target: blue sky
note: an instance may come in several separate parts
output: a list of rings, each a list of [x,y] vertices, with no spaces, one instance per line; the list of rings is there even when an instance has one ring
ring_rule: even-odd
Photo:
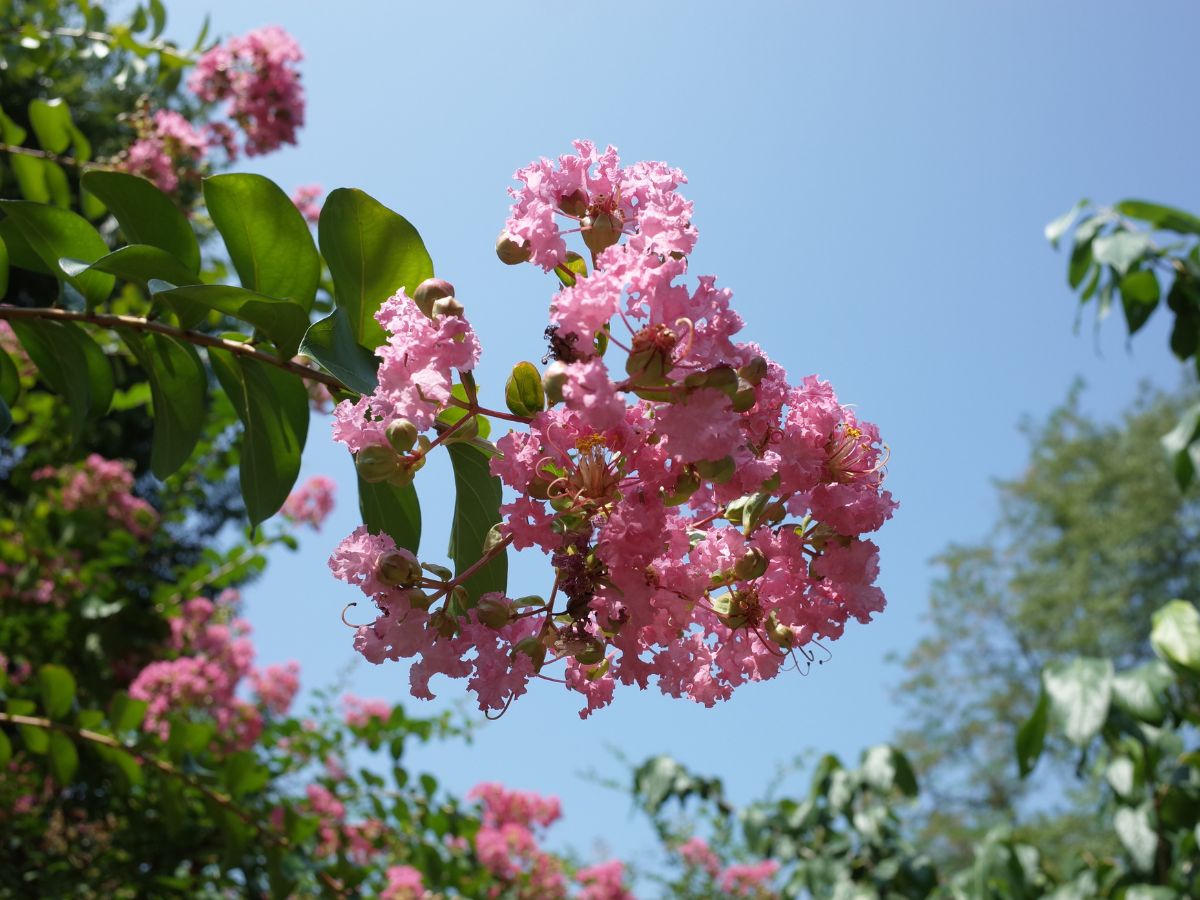
[[[1193,159],[1199,134],[1191,111],[1197,7],[1186,2],[981,4],[953,2],[753,3],[737,13],[726,3],[338,3],[213,0],[173,4],[171,32],[186,41],[208,9],[221,35],[275,23],[294,33],[306,51],[307,122],[298,147],[250,164],[290,189],[304,183],[360,187],[409,218],[420,229],[440,275],[454,282],[485,347],[478,379],[495,404],[511,363],[539,358],[552,281],[532,267],[505,268],[491,250],[505,216],[511,173],[534,157],[565,152],[575,136],[617,145],[626,161],[661,158],[688,173],[700,237],[691,272],[717,274],[747,322],[744,337],[758,341],[796,377],[818,372],[880,428],[891,449],[889,484],[902,506],[878,537],[888,609],[869,626],[850,626],[824,669],[742,689],[714,711],[649,692],[620,691],[613,706],[583,723],[577,698],[543,683],[467,745],[414,750],[409,761],[460,793],[483,779],[560,795],[566,812],[553,844],[640,860],[650,835],[625,798],[580,777],[587,770],[624,777],[606,746],[636,760],[664,751],[724,780],[736,800],[749,800],[772,785],[777,767],[807,748],[851,757],[892,735],[901,717],[891,690],[901,673],[888,659],[919,639],[934,555],[949,542],[982,536],[996,513],[993,479],[1019,473],[1026,455],[1018,420],[1050,411],[1077,376],[1088,381],[1084,407],[1107,418],[1129,401],[1142,379],[1173,387],[1181,375],[1167,353],[1165,319],[1157,316],[1129,348],[1116,318],[1094,336],[1090,309],[1078,334],[1063,259],[1045,244],[1041,227],[1084,195],[1106,203],[1132,195],[1200,209]],[[304,472],[331,474],[341,485],[339,508],[320,534],[303,538],[299,554],[281,553],[246,595],[263,662],[298,659],[307,689],[329,682],[352,660],[351,634],[337,619],[356,592],[332,580],[324,564],[333,545],[358,524],[349,459],[318,420],[311,431]],[[464,694],[447,681],[431,705],[408,699],[406,667],[363,663],[348,676],[354,693],[408,703],[416,712],[446,710]],[[451,505],[447,466],[429,465],[418,481],[426,518],[423,558],[441,560]],[[510,585],[519,594],[546,590],[546,568],[540,557],[515,561]]]

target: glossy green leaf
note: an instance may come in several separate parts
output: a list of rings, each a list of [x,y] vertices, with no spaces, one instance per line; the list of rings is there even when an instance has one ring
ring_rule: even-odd
[[[1126,200],[1117,204],[1115,208],[1123,215],[1149,223],[1153,228],[1191,234],[1200,234],[1200,218],[1181,210],[1170,207],[1139,200]]]
[[[8,287],[10,262],[6,243],[0,237],[0,301],[6,296]]]
[[[333,313],[310,325],[299,347],[299,352],[313,359],[327,372],[335,377],[348,388],[361,394],[371,394],[378,386],[377,371],[380,360],[371,351],[356,342],[345,308],[338,308]]]
[[[38,255],[23,234],[20,226],[16,220],[11,219],[0,219],[0,239],[5,245],[5,250],[10,266],[52,276],[56,270],[52,270]]]
[[[1024,778],[1033,770],[1044,748],[1049,710],[1049,698],[1044,690],[1040,692],[1037,704],[1033,713],[1028,720],[1021,725],[1016,736],[1016,753],[1020,776]]]
[[[1156,654],[1168,662],[1200,673],[1200,613],[1192,603],[1182,600],[1173,600],[1156,611],[1152,618],[1151,644]]]
[[[918,790],[915,775],[906,757],[894,747],[885,744],[873,747],[864,752],[861,767],[863,776],[867,784],[884,793],[897,790],[909,797],[916,796]]]
[[[232,354],[228,351],[211,349],[209,355],[213,370],[244,426],[239,455],[240,484],[251,524],[255,526],[275,513],[283,503],[297,479],[309,421],[308,392],[300,379],[266,363]]]
[[[1136,270],[1128,273],[1120,280],[1119,287],[1122,298],[1123,307],[1130,335],[1137,332],[1147,321],[1156,308],[1160,299],[1160,288],[1158,280],[1152,271],[1144,270]]]
[[[70,784],[78,769],[79,761],[78,752],[72,739],[66,734],[55,731],[49,734],[48,755],[51,773],[58,782],[63,785]]]
[[[294,356],[308,327],[308,315],[300,305],[292,301],[276,299],[239,287],[213,284],[185,286],[167,290],[155,291],[154,298],[170,303],[182,318],[195,316],[198,310],[214,310],[254,326],[276,345],[282,354],[289,358]]]
[[[154,427],[150,465],[155,477],[164,480],[179,469],[191,455],[204,428],[206,412],[207,375],[200,357],[192,345],[169,336],[150,332],[141,335],[131,332],[122,336],[148,376],[153,403]]]
[[[92,170],[82,175],[82,186],[106,205],[117,220],[129,244],[147,244],[158,247],[173,255],[192,272],[198,272],[200,265],[200,253],[199,244],[190,224],[172,200],[149,181],[140,177],[120,172]]]
[[[16,403],[20,393],[20,375],[16,365],[5,350],[0,349],[0,400],[10,406]]]
[[[447,447],[453,468],[456,492],[455,504],[450,536],[449,555],[454,562],[456,575],[460,574],[479,560],[489,531],[501,518],[499,509],[503,495],[500,480],[490,474],[488,456],[469,444],[452,444]],[[507,584],[507,552],[503,550],[464,583],[473,602],[489,591],[505,592]]]
[[[1044,231],[1045,238],[1057,249],[1058,242],[1074,223],[1082,209],[1086,207],[1088,201],[1080,200],[1066,213],[1046,225]]]
[[[1141,232],[1120,231],[1094,239],[1092,247],[1092,255],[1097,263],[1110,266],[1116,270],[1119,275],[1124,276],[1136,262],[1142,258],[1152,247],[1152,243],[1147,235]]]
[[[28,752],[41,755],[47,752],[49,745],[48,730],[40,726],[30,725],[18,725],[18,731]],[[18,699],[8,699],[6,706],[7,712],[12,715],[29,716],[34,716],[36,712],[36,705],[32,700]]]
[[[321,262],[309,228],[300,212],[278,185],[260,174],[219,174],[204,180],[203,190],[208,212],[224,241],[243,287],[270,297],[293,300],[307,312],[312,306],[320,275]],[[381,260],[372,259],[371,265],[383,264]]]
[[[519,416],[534,416],[545,408],[544,390],[541,375],[531,362],[523,361],[515,365],[506,384],[505,391],[506,404],[512,413]]]
[[[15,221],[29,245],[51,271],[62,274],[86,299],[91,307],[103,301],[111,294],[114,284],[114,277],[108,273],[88,271],[72,276],[62,272],[59,266],[59,259],[67,257],[90,263],[108,254],[109,248],[95,228],[82,217],[70,211],[27,201],[0,201],[0,209]]]
[[[1068,268],[1068,284],[1073,289],[1079,288],[1093,265],[1091,240],[1081,239],[1077,233],[1076,242],[1072,250]]]
[[[1200,404],[1196,404],[1183,413],[1174,428],[1161,438],[1161,442],[1171,461],[1176,479],[1181,489],[1186,490],[1200,467]]]
[[[1127,713],[1142,721],[1157,725],[1164,720],[1166,713],[1165,693],[1175,679],[1169,667],[1160,660],[1153,660],[1126,671],[1116,674],[1113,680],[1113,702]]]
[[[132,244],[118,249],[90,264],[80,260],[64,259],[59,261],[60,268],[69,275],[77,275],[89,269],[112,274],[145,286],[152,280],[161,280],[176,286],[195,285],[200,283],[200,277],[192,272],[173,255],[158,247],[146,244]]]
[[[1127,852],[1134,867],[1139,871],[1148,872],[1153,868],[1158,839],[1152,821],[1152,814],[1148,803],[1135,808],[1129,807],[1122,807],[1117,810],[1113,819],[1113,825],[1118,838]]]
[[[122,691],[116,694],[111,702],[109,709],[109,720],[113,731],[118,733],[140,729],[145,717],[148,706],[147,701],[133,699],[126,692]]]
[[[6,766],[12,756],[12,745],[10,739],[4,731],[0,730],[0,766]]]
[[[70,711],[76,692],[76,682],[70,671],[60,665],[48,664],[39,668],[38,679],[43,709],[48,718],[61,719]]]
[[[346,311],[353,336],[357,342],[372,349],[384,342],[385,334],[373,316],[386,299],[402,288],[411,296],[418,284],[434,274],[432,261],[416,229],[406,220],[363,192],[355,189],[337,189],[329,195],[321,212],[318,229],[320,247],[333,278],[337,305]]]
[[[573,251],[568,251],[565,262],[557,265],[554,271],[560,282],[566,287],[572,287],[577,283],[578,279],[587,277],[588,271],[586,262],[581,255]]]
[[[13,320],[10,324],[47,385],[55,392],[66,398],[73,439],[78,440],[87,422],[107,412],[114,392],[114,380],[111,366],[105,354],[91,337],[75,324],[30,319]]]
[[[1112,663],[1106,659],[1078,658],[1069,662],[1055,662],[1047,666],[1043,673],[1043,685],[1050,702],[1050,710],[1062,727],[1066,737],[1077,746],[1084,746],[1098,733],[1107,718],[1110,704],[1113,673]]]
[[[415,488],[411,483],[403,487],[395,487],[384,482],[372,484],[359,478],[358,484],[360,512],[364,523],[372,533],[387,533],[397,545],[418,554],[421,534],[421,514],[418,497]]]
[[[70,111],[66,103],[61,99],[48,100],[34,99],[30,104],[28,110],[29,120],[41,148],[55,154],[64,154],[71,144],[73,125]]]

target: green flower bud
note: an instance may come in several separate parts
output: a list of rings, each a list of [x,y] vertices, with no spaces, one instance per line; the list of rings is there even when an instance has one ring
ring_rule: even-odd
[[[598,663],[605,658],[605,644],[598,639],[592,638],[581,647],[572,653],[577,662],[583,665],[592,665]]]
[[[757,402],[757,392],[755,386],[743,378],[739,377],[735,391],[732,395],[732,409],[736,412],[745,412],[753,408]]]
[[[441,636],[448,639],[453,637],[457,634],[459,627],[457,619],[451,615],[444,608],[435,611],[431,614],[427,624],[427,628],[431,629]]]
[[[566,363],[556,360],[549,365],[543,374],[543,388],[547,402],[552,405],[561,402],[563,398],[562,390],[567,380],[567,367]]]
[[[773,610],[769,616],[766,625],[766,632],[769,638],[779,646],[786,651],[791,649],[795,640],[795,632],[789,627],[784,625],[779,622]]]
[[[412,483],[416,472],[424,463],[424,459],[422,458],[412,462],[401,459],[396,471],[391,477],[387,479],[387,483],[395,487],[404,487]]]
[[[399,456],[389,446],[375,445],[361,449],[355,459],[355,466],[358,473],[364,480],[370,483],[379,483],[387,480],[395,474],[400,466]]]
[[[420,564],[412,553],[402,548],[398,548],[380,555],[376,562],[376,575],[384,583],[394,587],[411,587],[419,582],[422,575]]]
[[[448,444],[469,441],[479,436],[479,421],[478,417],[474,415],[467,416],[469,420],[457,427],[452,434],[445,438],[444,443]]]
[[[673,491],[664,495],[663,501],[666,506],[677,506],[687,501],[701,485],[701,479],[693,468],[687,467],[680,474]]]
[[[756,356],[743,366],[737,370],[737,374],[753,386],[757,386],[767,374],[768,370],[768,363],[762,356]]]
[[[488,627],[498,630],[516,620],[516,612],[511,602],[504,597],[488,595],[482,598],[476,608],[479,622]]]
[[[582,234],[584,242],[593,253],[597,254],[619,242],[624,226],[624,216],[616,209],[610,212],[599,212],[591,216],[586,216],[581,220]]]
[[[732,456],[727,456],[720,459],[698,461],[694,464],[697,471],[702,477],[719,484],[728,481],[733,475],[735,471],[735,463]]]
[[[446,316],[462,317],[466,308],[454,296],[447,296],[438,299],[432,303],[432,317],[437,318],[437,317]]]
[[[587,213],[588,200],[586,195],[582,189],[577,189],[571,193],[560,197],[558,206],[561,211],[576,218],[581,218]]]
[[[433,306],[436,300],[447,297],[453,297],[455,292],[452,284],[442,279],[436,278],[429,278],[420,283],[413,293],[413,300],[426,316],[433,317]]]
[[[415,445],[418,435],[417,427],[407,419],[398,419],[390,423],[385,431],[386,437],[393,450],[401,454],[407,453]]]
[[[738,388],[738,377],[732,368],[728,366],[722,365],[709,370],[701,372],[693,372],[686,377],[684,382],[687,387],[694,388],[712,388],[721,391],[727,395],[732,397]]]
[[[738,559],[733,568],[734,576],[740,581],[745,581],[760,577],[767,571],[768,561],[765,555],[757,548],[752,548]]]
[[[514,660],[517,654],[524,654],[530,658],[535,672],[539,672],[544,664],[547,651],[546,647],[538,637],[527,637],[517,643],[512,652]]]
[[[496,253],[501,262],[507,265],[517,265],[528,261],[531,255],[531,251],[527,241],[519,240],[510,235],[505,231],[501,231],[496,242]]]
[[[412,610],[427,610],[432,603],[431,597],[423,591],[415,588],[403,592],[400,599],[407,602]]]

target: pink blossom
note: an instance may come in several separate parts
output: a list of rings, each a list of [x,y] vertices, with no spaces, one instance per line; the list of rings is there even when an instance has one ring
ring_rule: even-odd
[[[313,184],[298,187],[292,194],[290,198],[292,202],[310,224],[316,224],[319,219],[321,207],[318,201],[323,193],[323,188],[317,184]]]
[[[747,897],[765,898],[777,896],[769,889],[769,884],[780,868],[777,862],[770,860],[765,860],[754,864],[739,864],[731,865],[721,872],[718,880],[722,890],[736,897]]]
[[[404,865],[388,867],[384,873],[388,883],[380,895],[381,900],[421,900],[426,894],[421,873],[412,866]]]
[[[274,664],[262,670],[256,670],[251,673],[251,681],[261,703],[277,716],[286,715],[299,688],[299,663],[292,661],[285,664]]]
[[[345,714],[344,718],[347,725],[354,727],[367,727],[373,718],[383,723],[388,720],[392,712],[392,707],[387,701],[380,699],[364,699],[348,694],[342,698]]]
[[[703,838],[696,836],[687,840],[676,849],[680,856],[688,865],[704,870],[715,879],[720,869],[720,864],[719,860],[708,844]]]
[[[284,144],[296,144],[296,130],[304,125],[305,101],[296,64],[303,59],[303,54],[294,39],[280,27],[271,26],[258,29],[213,48],[199,58],[188,80],[188,86],[200,99],[209,102],[227,101],[225,112],[243,131],[245,138],[245,152],[250,156],[265,154]]]
[[[205,157],[208,143],[204,136],[179,113],[168,110],[157,110],[152,117],[139,125],[139,137],[125,152],[120,162],[125,170],[148,179],[166,193],[174,192],[179,185],[181,175],[194,175]]]
[[[281,510],[282,515],[295,524],[307,523],[315,530],[319,530],[321,525],[333,508],[335,487],[333,480],[325,476],[318,475],[310,478],[299,488],[292,492],[287,498]]]
[[[623,883],[624,867],[620,861],[614,860],[579,869],[574,877],[583,887],[577,895],[577,900],[634,900],[634,895],[625,888]]]

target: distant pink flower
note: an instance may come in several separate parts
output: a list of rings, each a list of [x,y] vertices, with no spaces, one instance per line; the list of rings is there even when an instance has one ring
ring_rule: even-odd
[[[720,869],[720,864],[719,860],[706,841],[702,838],[697,836],[686,841],[677,848],[679,855],[687,864],[708,872],[712,877],[716,877]]]
[[[293,192],[290,198],[305,219],[311,224],[316,224],[319,219],[321,208],[319,201],[324,189],[317,183],[299,187]]]
[[[577,870],[575,878],[583,887],[577,895],[577,900],[635,900],[634,895],[625,888],[623,883],[624,867],[620,861],[613,860]]]
[[[150,119],[140,126],[138,138],[126,151],[120,162],[125,171],[147,178],[164,192],[173,192],[179,185],[181,175],[194,174],[205,158],[208,141],[179,113],[168,110],[157,110]]]
[[[426,895],[421,873],[412,866],[402,865],[388,867],[384,874],[388,883],[380,895],[381,900],[419,900]]]
[[[763,898],[776,896],[769,888],[770,883],[780,868],[779,864],[771,859],[752,864],[737,864],[727,867],[719,876],[719,884],[724,891],[735,897],[748,897]]]
[[[293,661],[286,664],[275,664],[251,673],[251,681],[261,703],[275,714],[281,716],[286,715],[299,688],[299,676],[300,668],[297,662]]]
[[[281,510],[282,515],[295,524],[307,523],[315,530],[319,530],[324,520],[333,509],[335,486],[333,480],[325,476],[318,475],[310,478],[299,488],[293,491],[286,500]]]
[[[296,130],[304,125],[305,101],[296,64],[304,58],[295,40],[281,28],[269,26],[232,39],[200,56],[188,80],[188,86],[200,99],[208,102],[227,101],[226,113],[245,133],[245,153],[249,156],[265,154],[284,144],[296,144]]]
[[[392,707],[387,701],[380,699],[365,699],[347,694],[342,699],[346,723],[352,727],[366,727],[373,718],[386,723],[392,712]]]

